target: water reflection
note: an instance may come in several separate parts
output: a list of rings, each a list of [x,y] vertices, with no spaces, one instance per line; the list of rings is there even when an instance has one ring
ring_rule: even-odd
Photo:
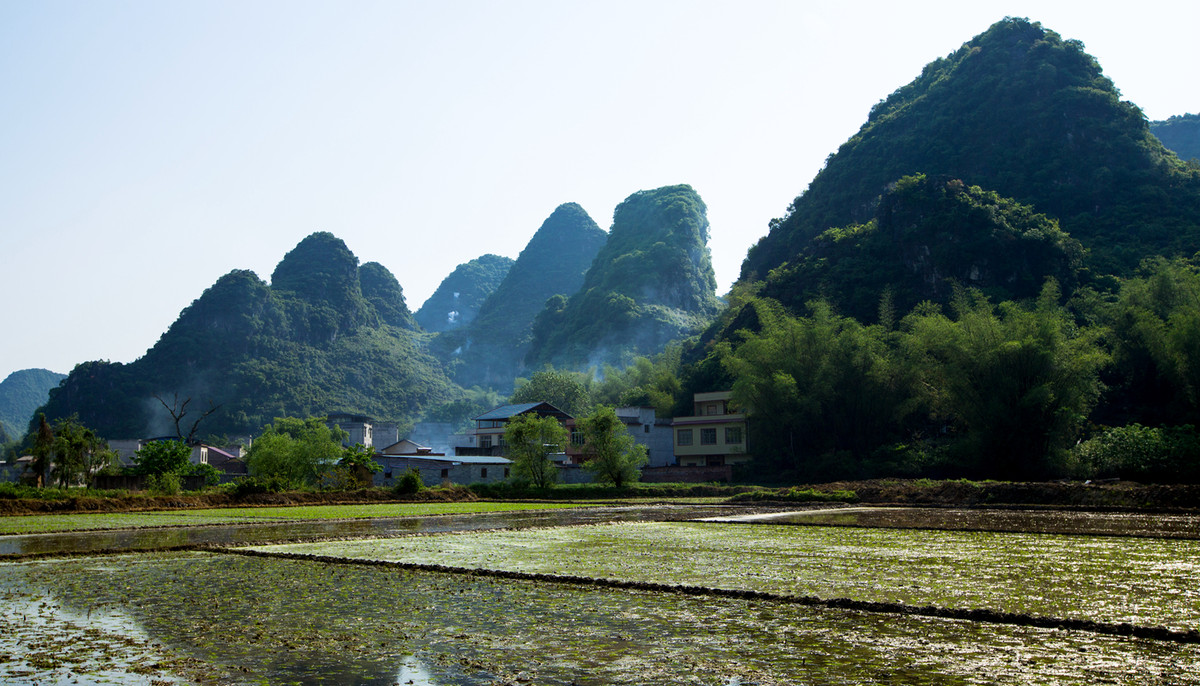
[[[750,508],[727,506],[689,506],[657,505],[628,507],[584,507],[566,510],[544,510],[346,520],[315,520],[205,526],[0,536],[0,555],[13,555],[70,552],[77,553],[134,551],[198,545],[246,545],[282,541],[299,541],[338,538],[383,537],[422,533],[434,533],[545,526],[560,526],[622,521],[673,521],[750,512]]]

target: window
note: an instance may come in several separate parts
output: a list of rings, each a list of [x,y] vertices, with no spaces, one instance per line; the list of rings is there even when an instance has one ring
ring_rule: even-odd
[[[743,431],[741,427],[727,427],[725,430],[725,444],[740,444],[744,442],[743,435]]]
[[[486,478],[487,477],[487,473],[488,471],[486,467],[482,468],[481,469],[480,477],[482,478]]]
[[[486,449],[490,449],[492,446],[492,436],[488,435],[489,436],[482,436],[480,439],[480,447]]]
[[[701,445],[715,445],[717,441],[717,433],[716,428],[703,428],[700,432],[700,441]]]
[[[441,470],[441,478],[445,479],[449,478],[449,468],[445,468]]]
[[[582,431],[578,429],[572,429],[570,435],[570,441],[572,445],[576,446],[580,446],[584,445],[585,440]]]
[[[648,425],[644,425],[644,433],[650,433],[651,429],[650,425],[646,424]]]
[[[688,446],[692,445],[692,429],[679,429],[677,432],[677,444],[681,446]]]
[[[504,478],[509,478],[510,474],[510,468],[506,467],[504,469]]]

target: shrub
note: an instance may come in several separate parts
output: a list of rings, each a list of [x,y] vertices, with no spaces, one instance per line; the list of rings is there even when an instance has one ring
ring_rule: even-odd
[[[152,492],[164,495],[178,495],[182,489],[181,477],[177,473],[169,472],[165,472],[160,474],[151,474],[146,477],[146,489]]]
[[[215,486],[219,484],[222,472],[210,464],[200,463],[192,466],[186,474],[190,476],[203,476],[205,486]]]
[[[785,490],[781,489],[777,491],[765,490],[758,490],[740,494],[729,498],[730,502],[753,501],[813,502],[858,502],[858,496],[854,491],[844,490],[822,491],[810,488],[799,489],[795,486]]]
[[[416,469],[410,468],[400,475],[393,487],[393,492],[397,495],[412,495],[422,491],[425,487],[422,479],[419,473]]]
[[[243,477],[231,483],[230,493],[236,497],[267,493],[277,493],[287,489],[283,480],[277,478],[259,477]]]
[[[1076,446],[1072,451],[1081,477],[1118,477],[1126,479],[1153,482],[1166,482],[1195,481],[1200,474],[1200,440],[1192,426],[1155,428],[1133,424],[1126,426],[1109,428]]]

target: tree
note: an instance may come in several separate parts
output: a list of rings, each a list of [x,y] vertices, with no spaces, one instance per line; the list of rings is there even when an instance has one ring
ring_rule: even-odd
[[[107,444],[90,429],[82,425],[75,416],[58,419],[53,426],[53,451],[54,457],[52,472],[61,487],[65,488],[81,481],[90,482],[95,473],[111,462],[115,458],[115,454],[107,448]]]
[[[191,448],[183,442],[178,440],[159,440],[147,444],[136,452],[134,473],[144,476],[159,476],[163,474],[173,474],[180,475],[189,471],[190,466]]]
[[[733,399],[739,407],[753,409],[749,419],[750,441],[756,460],[762,465],[792,472],[801,479],[859,478],[871,475],[875,467],[866,462],[879,448],[899,440],[915,413],[916,379],[895,348],[893,334],[881,326],[867,327],[850,318],[838,316],[822,301],[810,302],[811,317],[793,317],[769,299],[758,299],[753,302],[758,331],[742,330],[740,343],[721,342],[714,350],[724,368],[733,378]]]
[[[506,424],[505,431],[505,441],[507,445],[507,454],[514,462],[514,470],[517,478],[529,482],[537,488],[546,488],[557,481],[557,468],[549,456],[562,450],[569,437],[565,428],[553,417],[548,416],[542,417],[532,413],[526,413],[515,417]]]
[[[181,443],[190,444],[194,443],[200,422],[220,409],[221,405],[213,405],[211,400],[209,409],[201,413],[199,417],[193,422],[186,436],[183,432],[181,423],[188,414],[187,406],[191,401],[190,397],[180,401],[178,394],[173,395],[171,405],[160,396],[155,393],[154,398],[158,400],[172,417],[178,439]]]
[[[361,444],[344,448],[344,453],[332,475],[332,479],[335,485],[344,488],[364,488],[370,485],[373,480],[373,474],[383,471],[383,467],[373,459],[373,452]]]
[[[607,365],[603,368],[602,379],[594,388],[592,398],[599,403],[622,407],[635,406],[654,406],[657,416],[670,417],[677,396],[681,395],[682,388],[679,375],[681,365],[682,347],[674,342],[662,353],[652,358],[638,357],[626,368],[620,369]]]
[[[47,421],[44,413],[39,413],[37,433],[32,450],[34,458],[31,468],[36,476],[36,486],[41,487],[45,484],[45,480],[54,450],[54,436],[52,428]]]
[[[1080,426],[1100,394],[1098,371],[1107,358],[1096,343],[1097,331],[1078,328],[1058,301],[1058,284],[1049,279],[1035,306],[1028,308],[1007,301],[996,308],[978,293],[959,292],[954,301],[956,319],[952,320],[939,313],[915,313],[903,320],[911,344],[924,351],[926,362],[926,387],[933,391],[935,407],[967,433],[960,445],[964,458],[960,466],[976,475],[1002,479],[1042,478],[1061,471],[1066,449],[1076,441]]]
[[[1111,403],[1127,408],[1126,415],[1116,419],[1121,422],[1131,420],[1151,425],[1170,424],[1200,424],[1200,270],[1189,261],[1157,258],[1143,263],[1141,276],[1126,280],[1121,287],[1119,300],[1109,307],[1104,318],[1111,328],[1114,358]]]
[[[586,412],[591,406],[590,378],[585,374],[557,370],[547,365],[543,370],[536,372],[528,379],[518,379],[516,389],[510,398],[510,404],[546,402],[563,411],[574,416]]]
[[[584,451],[588,458],[583,467],[604,483],[610,483],[619,488],[629,482],[636,481],[640,476],[640,469],[649,459],[644,445],[636,443],[612,407],[602,406],[580,422],[584,438]]]
[[[311,417],[304,419],[293,417],[277,417],[274,423],[265,427],[263,433],[254,443],[247,458],[249,473],[253,476],[277,480],[290,489],[316,484],[325,471],[346,455],[341,443],[349,437],[347,433],[339,428],[330,428],[323,417]]]

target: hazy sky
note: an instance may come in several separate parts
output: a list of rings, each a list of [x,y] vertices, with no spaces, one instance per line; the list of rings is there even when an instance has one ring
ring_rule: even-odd
[[[456,265],[488,252],[514,257],[558,204],[577,201],[607,230],[616,204],[636,190],[690,183],[708,204],[713,259],[722,294],[735,278],[747,249],[806,187],[827,156],[860,127],[871,106],[1004,16],[1025,16],[1086,45],[1121,91],[1153,120],[1200,110],[1195,34],[1200,8],[1178,0],[1137,2],[812,2],[591,1],[392,2],[7,0],[0,3],[0,284],[5,322],[0,342],[0,376],[32,366],[68,373],[77,362],[99,359],[128,362],[140,357],[202,291],[231,269],[251,269],[266,281],[282,256],[307,234],[325,229],[342,238],[362,262],[379,261],[396,275],[414,312]]]

